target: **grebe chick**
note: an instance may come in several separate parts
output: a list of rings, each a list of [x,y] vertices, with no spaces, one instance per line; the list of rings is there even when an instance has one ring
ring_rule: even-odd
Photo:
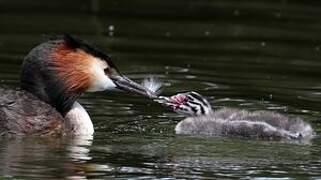
[[[76,100],[82,93],[88,91],[92,92],[110,90],[120,90],[134,93],[149,97],[155,96],[152,92],[122,75],[112,61],[110,57],[103,52],[83,41],[68,35],[63,35],[47,41],[33,48],[25,58],[23,62],[21,73],[21,87],[18,91],[10,88],[0,88],[0,135],[14,136],[17,135],[43,135],[60,134],[83,135],[92,135],[94,131],[93,125],[89,115],[86,111]]]
[[[203,135],[218,136],[241,137],[263,139],[270,140],[293,139],[310,139],[313,135],[313,131],[310,125],[299,118],[290,119],[282,114],[268,111],[252,111],[254,112],[232,108],[224,108],[217,110],[212,110],[212,109],[208,101],[198,93],[194,92],[189,92],[185,93],[181,93],[170,97],[161,97],[157,101],[170,107],[176,112],[188,117],[177,124],[175,130],[176,134],[190,134]]]

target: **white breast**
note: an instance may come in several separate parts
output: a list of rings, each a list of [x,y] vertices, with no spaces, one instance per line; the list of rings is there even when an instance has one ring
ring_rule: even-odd
[[[82,136],[83,135],[93,135],[94,131],[94,128],[91,120],[90,117],[85,109],[77,102],[75,102],[72,107],[70,111],[66,114],[65,119],[65,126],[67,133],[66,131],[67,134],[78,135]]]

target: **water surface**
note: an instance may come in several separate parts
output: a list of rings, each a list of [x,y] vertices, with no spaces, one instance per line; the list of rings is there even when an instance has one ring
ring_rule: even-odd
[[[33,2],[7,1],[0,2],[0,80],[2,85],[18,86],[20,66],[23,58],[31,48],[44,39],[43,35],[67,32],[96,43],[112,56],[114,62],[124,74],[139,82],[151,73],[164,82],[163,94],[170,95],[180,91],[191,90],[197,91],[206,96],[215,108],[226,107],[234,107],[252,110],[269,110],[295,116],[299,116],[312,125],[316,132],[320,133],[321,71],[321,33],[321,3],[314,1],[308,2],[290,1],[191,1],[185,0],[172,2],[139,0],[141,1],[74,1],[66,2],[60,1],[46,2],[38,0]],[[221,178],[273,178],[277,179],[308,178],[316,179],[321,178],[321,140],[315,137],[309,144],[261,141],[227,138],[219,138],[180,136],[174,135],[174,126],[184,118],[144,98],[112,92],[99,93],[88,93],[81,97],[80,101],[89,112],[94,123],[96,132],[93,139],[73,139],[68,137],[55,139],[29,138],[14,140],[0,139],[0,177],[17,178],[37,178],[42,179],[73,178],[78,179],[131,178],[135,179],[166,178],[214,179]]]

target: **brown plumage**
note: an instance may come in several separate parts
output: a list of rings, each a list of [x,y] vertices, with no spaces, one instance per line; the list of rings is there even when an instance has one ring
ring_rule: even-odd
[[[37,135],[53,135],[51,134],[59,135],[63,133],[64,126],[63,121],[64,120],[61,114],[59,113],[53,108],[48,104],[40,100],[36,97],[29,93],[23,90],[16,90],[8,88],[0,88],[0,94],[4,94],[7,96],[0,96],[0,135],[11,136],[24,135],[28,134]]]

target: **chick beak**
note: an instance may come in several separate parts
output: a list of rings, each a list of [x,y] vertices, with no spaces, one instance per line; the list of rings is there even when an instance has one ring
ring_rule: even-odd
[[[111,78],[115,84],[117,89],[133,93],[141,95],[146,96],[149,98],[157,98],[157,95],[153,92],[139,84],[131,80],[125,76],[119,75],[120,76],[115,76]]]

